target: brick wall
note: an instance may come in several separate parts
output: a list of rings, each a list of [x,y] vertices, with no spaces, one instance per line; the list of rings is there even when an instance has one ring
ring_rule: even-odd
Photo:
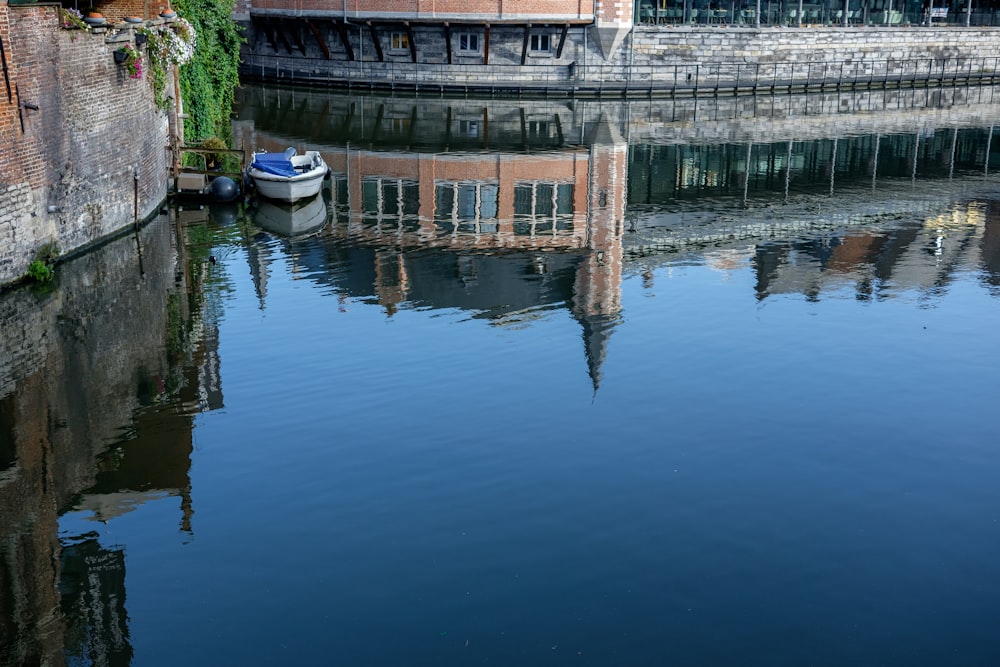
[[[128,16],[136,16],[146,19],[153,18],[169,5],[168,0],[112,0],[103,2],[97,1],[80,4],[80,10],[84,12],[86,7],[93,7],[112,23],[119,21]]]
[[[17,87],[22,102],[39,108],[23,110],[24,129],[22,133],[15,106],[13,119],[6,112],[0,134],[0,284],[9,283],[22,275],[39,247],[53,240],[64,254],[84,247],[134,223],[136,198],[140,219],[157,209],[165,198],[167,181],[167,115],[156,109],[149,79],[131,79],[112,57],[119,44],[133,40],[131,31],[118,35],[63,30],[58,27],[58,5],[9,7],[9,34],[8,63],[15,63],[12,85]],[[138,175],[138,198],[135,194],[134,173]]]

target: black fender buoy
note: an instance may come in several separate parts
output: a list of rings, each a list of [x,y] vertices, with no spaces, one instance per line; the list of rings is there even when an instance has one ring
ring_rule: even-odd
[[[240,188],[232,178],[221,176],[212,180],[210,187],[210,191],[211,199],[216,202],[229,202],[234,200],[240,195]]]

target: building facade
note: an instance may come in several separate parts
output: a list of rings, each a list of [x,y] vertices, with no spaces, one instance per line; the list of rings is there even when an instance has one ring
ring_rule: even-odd
[[[379,88],[493,93],[566,91],[576,94],[749,91],[937,84],[944,80],[994,81],[999,69],[994,55],[1000,34],[993,8],[912,0],[828,0],[818,3],[783,0],[632,0],[620,3],[549,0],[539,3],[486,1],[472,3],[362,0],[337,4],[315,0],[241,0],[233,13],[246,31],[242,73],[249,78]]]

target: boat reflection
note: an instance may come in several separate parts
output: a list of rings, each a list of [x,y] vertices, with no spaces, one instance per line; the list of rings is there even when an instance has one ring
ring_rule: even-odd
[[[638,274],[652,290],[659,269],[694,261],[722,271],[754,271],[756,300],[797,292],[813,300],[853,284],[860,300],[906,290],[933,291],[955,272],[977,266],[995,281],[995,181],[992,176],[1000,162],[1000,145],[982,119],[1000,121],[992,88],[967,88],[933,93],[857,93],[749,100],[671,100],[609,104],[567,100],[519,101],[429,100],[248,87],[234,130],[243,145],[275,150],[292,142],[310,140],[331,168],[331,223],[311,243],[295,245],[295,274],[332,288],[342,298],[373,300],[390,316],[402,308],[460,308],[499,325],[523,322],[550,308],[566,307],[580,324],[591,380],[597,389],[608,342],[621,320],[623,278]],[[250,253],[251,268],[263,308],[272,253]]]
[[[320,193],[312,197],[290,204],[261,198],[256,201],[251,212],[253,223],[266,231],[285,237],[296,237],[316,232],[328,222],[328,212],[324,198]]]

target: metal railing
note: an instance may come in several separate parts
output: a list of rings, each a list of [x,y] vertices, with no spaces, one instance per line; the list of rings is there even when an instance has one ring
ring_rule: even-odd
[[[784,62],[768,63],[703,62],[699,63],[668,63],[646,66],[597,65],[539,66],[495,65],[467,66],[389,62],[345,62],[339,63],[303,57],[271,56],[268,65],[245,66],[240,74],[249,79],[377,90],[392,90],[434,93],[456,93],[601,96],[606,95],[704,95],[875,89],[957,85],[994,84],[1000,79],[1000,60],[999,56],[870,60],[833,63]]]

